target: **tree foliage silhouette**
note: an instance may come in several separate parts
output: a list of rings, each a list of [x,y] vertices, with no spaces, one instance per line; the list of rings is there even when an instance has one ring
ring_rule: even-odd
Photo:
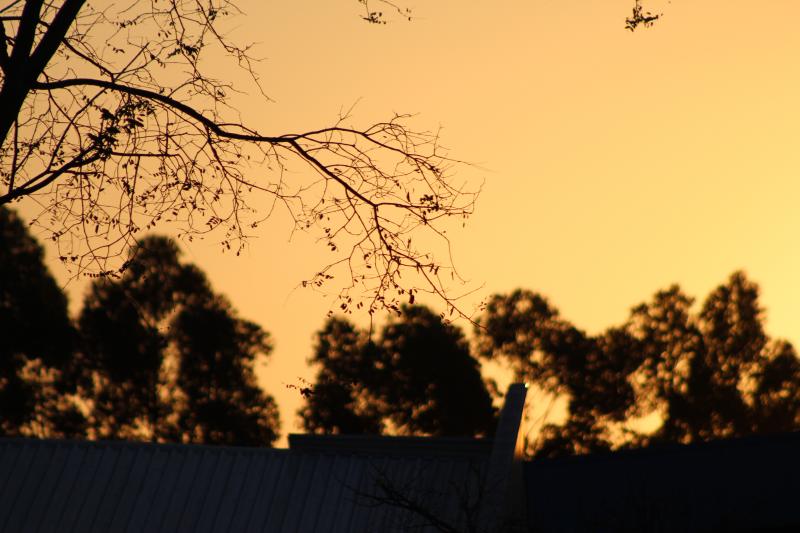
[[[173,322],[175,344],[179,360],[176,383],[184,398],[177,425],[181,441],[246,445],[262,445],[273,442],[278,436],[279,421],[277,407],[271,397],[265,395],[258,386],[254,372],[254,363],[272,350],[266,333],[257,324],[236,318],[228,302],[219,296],[204,298],[183,307]]]
[[[83,433],[85,421],[69,395],[74,392],[59,370],[71,357],[76,338],[75,332],[68,315],[66,298],[43,262],[43,249],[28,232],[24,224],[12,210],[0,206],[0,432],[5,435],[31,435],[74,436]]]
[[[482,356],[504,360],[515,372],[517,379],[531,380],[547,392],[567,399],[568,418],[563,425],[546,424],[536,451],[541,454],[586,453],[624,445],[631,446],[663,441],[684,443],[767,432],[788,431],[800,428],[800,362],[793,347],[788,342],[769,339],[763,328],[763,311],[758,302],[758,287],[738,271],[709,295],[697,313],[692,312],[693,299],[685,295],[677,285],[656,293],[652,301],[633,307],[628,322],[594,337],[570,325],[541,295],[522,290],[492,297],[476,331]],[[657,413],[662,423],[653,434],[645,434],[629,425],[633,419]]]
[[[306,390],[306,405],[299,411],[305,430],[316,433],[365,434],[378,434],[385,430],[382,409],[370,392],[375,386],[373,381],[377,381],[375,371],[377,360],[371,357],[373,350],[365,333],[343,318],[331,317],[317,334],[313,354],[308,363],[319,366],[316,381],[312,388]]]
[[[494,425],[494,412],[490,395],[481,377],[479,363],[471,356],[468,344],[461,330],[453,325],[443,323],[440,317],[424,306],[403,306],[401,317],[389,320],[373,343],[368,334],[341,318],[330,318],[318,334],[314,354],[308,362],[318,367],[317,379],[300,413],[305,429],[317,433],[376,433],[389,432],[406,435],[486,435],[492,432]]]
[[[395,115],[367,126],[351,125],[347,115],[327,126],[298,133],[260,133],[253,124],[243,123],[231,95],[250,91],[269,103],[258,77],[250,45],[234,42],[226,28],[231,17],[241,13],[233,0],[192,1],[136,0],[122,5],[89,3],[84,0],[17,0],[0,8],[0,205],[32,197],[44,210],[37,220],[61,246],[61,259],[79,273],[111,274],[125,269],[120,258],[141,232],[171,222],[188,237],[217,231],[225,248],[237,251],[260,224],[281,205],[294,221],[296,230],[314,230],[336,255],[329,264],[310,269],[305,282],[314,286],[339,282],[343,304],[396,309],[408,288],[401,277],[404,272],[414,272],[421,288],[447,298],[439,275],[450,267],[434,257],[431,241],[446,238],[438,225],[444,217],[468,217],[476,196],[457,185],[448,172],[453,163],[439,145],[438,133],[411,129],[409,116]],[[406,18],[407,10],[392,1],[359,1],[368,22],[385,22],[384,14],[369,4],[381,4]],[[226,57],[248,86],[228,81],[238,79],[228,70],[212,70],[223,65]],[[261,195],[272,207],[258,214],[252,196]]]
[[[254,364],[272,351],[267,334],[257,325],[238,318],[227,301],[213,292],[203,273],[193,265],[180,262],[177,244],[165,237],[147,237],[131,251],[129,267],[118,280],[98,278],[91,288],[79,318],[79,326],[84,339],[83,348],[74,365],[80,380],[83,395],[91,405],[91,424],[94,435],[103,438],[126,438],[223,444],[266,445],[277,439],[278,417],[275,401],[258,388],[254,372]]]

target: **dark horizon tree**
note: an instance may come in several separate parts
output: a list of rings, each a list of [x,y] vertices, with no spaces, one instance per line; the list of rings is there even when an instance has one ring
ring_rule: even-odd
[[[317,336],[315,352],[308,362],[318,368],[317,378],[300,413],[305,429],[315,433],[386,433],[406,435],[460,436],[491,435],[495,423],[492,399],[482,378],[478,361],[471,356],[468,344],[461,329],[444,323],[439,316],[425,306],[403,306],[401,316],[391,319],[374,339],[345,319],[331,317]]]
[[[544,455],[587,453],[623,446],[638,446],[661,442],[689,443],[714,439],[793,430],[800,428],[800,361],[794,348],[786,341],[770,339],[763,330],[763,311],[758,302],[758,287],[738,271],[711,293],[697,312],[692,312],[693,299],[685,295],[677,285],[656,293],[652,301],[633,307],[628,322],[593,337],[571,325],[543,296],[524,290],[492,297],[476,329],[480,353],[484,357],[500,360],[513,370],[517,379],[529,380],[549,393],[567,400],[567,420],[563,425],[547,424],[532,451]],[[656,413],[662,424],[652,433],[643,433],[628,426],[634,419]]]
[[[76,343],[76,333],[69,318],[66,297],[45,265],[43,249],[30,234],[26,226],[13,210],[0,206],[0,434],[11,436],[50,436],[73,437],[83,435],[86,422],[71,397],[76,391],[64,380],[60,369],[68,362]]]
[[[239,318],[226,299],[213,292],[204,274],[194,265],[180,262],[178,246],[170,238],[153,236],[143,239],[131,253],[128,268],[119,279],[98,278],[91,286],[78,320],[84,344],[73,364],[75,378],[80,382],[82,395],[89,405],[92,436],[99,438],[145,439],[161,442],[182,442],[216,444],[269,445],[277,438],[279,423],[275,401],[258,387],[254,371],[255,362],[266,358],[272,349],[267,335],[260,326]]]
[[[308,364],[319,367],[314,385],[306,389],[305,404],[299,412],[304,428],[310,433],[343,434],[382,434],[386,430],[382,407],[371,392],[379,378],[375,370],[377,360],[371,356],[374,351],[365,331],[361,330],[345,318],[331,317],[325,323],[322,329],[316,333],[313,354],[308,360]]]
[[[177,423],[178,441],[221,444],[258,446],[273,442],[279,437],[279,417],[277,405],[272,397],[264,393],[258,385],[255,373],[255,363],[264,358],[273,350],[268,335],[258,324],[238,318],[228,301],[220,296],[197,298],[179,311],[172,324],[173,340],[176,348],[178,361],[176,384],[182,395]]]

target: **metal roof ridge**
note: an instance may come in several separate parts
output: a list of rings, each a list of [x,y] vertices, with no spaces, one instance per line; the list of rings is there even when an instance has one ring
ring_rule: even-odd
[[[488,458],[493,445],[493,439],[465,437],[382,436],[378,435],[332,435],[290,434],[288,438],[290,451],[295,452],[370,455],[407,455],[424,456],[429,455],[444,456],[463,456]]]

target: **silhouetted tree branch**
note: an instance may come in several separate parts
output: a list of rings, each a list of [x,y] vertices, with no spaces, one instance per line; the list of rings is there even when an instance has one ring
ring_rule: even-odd
[[[12,2],[0,12],[0,205],[22,200],[42,206],[36,222],[50,229],[50,237],[60,245],[60,257],[77,274],[118,275],[126,266],[120,257],[140,232],[168,222],[186,238],[219,231],[223,247],[239,252],[256,227],[280,204],[292,218],[296,229],[317,231],[336,259],[309,276],[304,285],[321,286],[336,278],[344,311],[356,307],[397,309],[416,290],[426,290],[449,301],[443,274],[451,267],[448,256],[436,258],[425,234],[447,243],[439,225],[444,218],[470,216],[477,192],[465,190],[448,175],[453,162],[439,144],[438,133],[411,129],[408,115],[398,115],[365,127],[351,126],[347,115],[332,125],[307,132],[264,134],[240,120],[230,96],[242,90],[228,81],[230,73],[215,77],[205,68],[212,53],[230,57],[266,102],[250,47],[232,42],[223,30],[223,21],[240,12],[231,0],[213,0],[206,4],[188,0],[138,0],[122,6],[97,6],[78,0],[49,3],[38,0]],[[386,22],[385,16],[365,0],[360,0],[368,22]],[[262,215],[252,207],[254,194],[267,198],[270,208]],[[404,19],[411,14],[397,2],[377,1]],[[415,282],[400,282],[406,271]]]
[[[443,533],[518,533],[528,530],[527,525],[522,523],[521,517],[510,515],[499,509],[491,512],[495,519],[492,523],[482,523],[482,513],[489,500],[488,494],[501,488],[489,486],[485,470],[476,461],[467,465],[458,465],[465,471],[444,481],[439,480],[436,488],[432,487],[429,477],[431,473],[420,469],[416,475],[402,479],[376,464],[370,465],[371,483],[364,487],[345,487],[355,495],[358,505],[394,510],[389,521],[383,525],[391,531],[409,531],[431,530]]]
[[[630,31],[635,31],[639,26],[650,27],[663,15],[659,14],[654,14],[649,11],[645,11],[641,3],[641,0],[635,0],[631,16],[625,19],[625,28]]]

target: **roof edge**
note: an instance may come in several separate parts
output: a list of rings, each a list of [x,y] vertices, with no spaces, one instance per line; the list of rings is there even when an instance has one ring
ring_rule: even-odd
[[[488,458],[493,446],[492,439],[479,439],[468,437],[421,437],[399,436],[349,435],[325,435],[289,434],[288,439],[290,450],[300,452],[323,453],[348,453],[362,455],[426,455]]]

